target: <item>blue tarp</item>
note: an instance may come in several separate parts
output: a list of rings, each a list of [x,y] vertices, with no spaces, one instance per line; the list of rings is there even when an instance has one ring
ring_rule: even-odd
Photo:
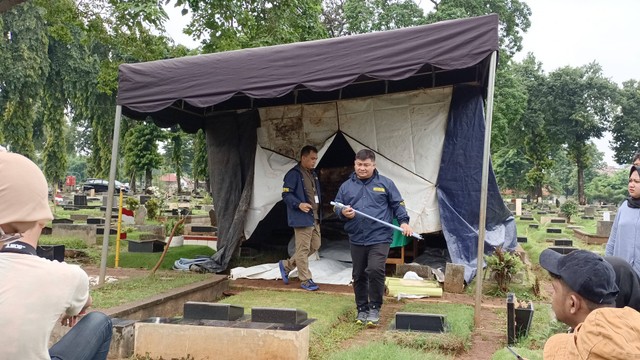
[[[461,85],[454,87],[447,126],[437,185],[437,191],[442,228],[452,262],[465,265],[465,280],[468,284],[477,272],[477,252],[482,166],[485,128],[482,89],[476,86]],[[515,221],[511,213],[505,205],[500,194],[492,168],[490,163],[489,170],[486,221],[485,254],[491,254],[496,247],[501,246],[506,250],[513,251],[517,247],[516,226]]]

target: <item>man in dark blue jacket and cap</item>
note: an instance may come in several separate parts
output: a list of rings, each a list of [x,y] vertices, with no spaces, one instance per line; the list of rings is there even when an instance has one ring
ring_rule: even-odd
[[[295,253],[290,259],[279,261],[279,268],[284,284],[289,284],[289,273],[297,266],[301,287],[306,290],[313,291],[320,289],[312,279],[312,275],[309,269],[308,258],[318,250],[321,244],[320,225],[321,214],[320,199],[321,192],[318,177],[314,170],[318,157],[318,149],[308,144],[301,149],[301,159],[299,163],[286,173],[284,180],[282,196],[286,205],[288,218],[288,225],[294,228],[295,236]]]
[[[340,186],[335,202],[347,205],[343,208],[335,207],[335,212],[339,218],[346,220],[344,227],[349,236],[353,270],[353,285],[357,310],[356,322],[360,324],[377,325],[379,321],[380,311],[383,301],[385,281],[385,265],[393,235],[393,229],[363,216],[356,216],[355,210],[391,224],[396,217],[405,236],[410,236],[413,231],[409,225],[409,219],[402,196],[393,181],[386,177],[379,174],[375,167],[375,153],[367,148],[357,152],[354,164],[355,172]]]

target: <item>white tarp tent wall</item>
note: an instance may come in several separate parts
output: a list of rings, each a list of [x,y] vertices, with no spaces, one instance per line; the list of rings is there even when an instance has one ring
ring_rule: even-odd
[[[261,126],[258,130],[258,144],[255,167],[255,173],[265,174],[260,180],[253,183],[253,195],[244,229],[245,237],[249,238],[258,223],[281,198],[282,180],[285,174],[296,162],[300,148],[308,143],[318,147],[320,160],[338,132],[343,134],[354,152],[366,147],[377,153],[376,165],[379,171],[386,176],[392,178],[404,196],[413,229],[420,233],[441,231],[436,186],[452,91],[452,87],[445,87],[319,104],[285,106],[260,109]],[[279,135],[278,128],[300,128],[293,139]],[[323,199],[327,202],[333,199]]]
[[[474,248],[482,254],[485,226],[484,209],[488,193],[496,192],[497,186],[486,183],[489,166],[489,120],[483,149],[482,135],[464,130],[470,128],[484,132],[483,97],[488,95],[487,114],[491,112],[496,53],[498,49],[498,16],[492,15],[449,21],[417,27],[308,42],[226,52],[120,66],[110,183],[114,180],[121,114],[140,120],[152,119],[158,126],[180,125],[183,130],[193,132],[204,129],[207,136],[212,192],[219,225],[219,250],[214,256],[209,271],[219,272],[225,270],[232,254],[253,226],[244,224],[257,222],[275,200],[258,198],[279,195],[280,191],[272,192],[282,173],[290,165],[285,158],[296,158],[295,152],[308,141],[321,146],[335,133],[347,138],[352,148],[370,147],[382,155],[377,162],[381,171],[404,185],[415,227],[422,231],[438,229],[437,209],[441,211],[442,226],[452,257],[468,266],[467,279],[473,277]],[[490,216],[487,229],[491,231],[506,219],[498,194],[488,206],[496,216]],[[281,124],[289,119],[304,123],[304,131],[294,131]],[[465,162],[466,141],[481,145],[472,149],[473,160]],[[461,181],[464,189],[474,196],[469,202],[454,184]],[[271,184],[259,195],[253,188],[258,183]],[[457,233],[458,221],[464,225],[464,233]],[[450,100],[449,111],[439,112],[433,108],[446,109]],[[455,172],[461,165],[465,167],[464,172]],[[107,203],[108,217],[112,205]],[[449,213],[443,214],[443,203]],[[106,260],[106,246],[102,255]]]

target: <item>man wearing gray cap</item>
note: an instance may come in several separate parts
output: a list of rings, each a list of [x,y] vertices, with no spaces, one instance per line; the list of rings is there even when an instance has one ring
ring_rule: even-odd
[[[34,163],[21,155],[0,151],[0,322],[4,330],[0,339],[0,359],[79,359],[96,360],[107,359],[112,333],[111,320],[105,315],[98,312],[85,313],[91,304],[88,276],[80,267],[38,257],[35,250],[43,227],[53,218],[48,202],[48,188],[44,175]],[[48,344],[53,328],[59,320],[62,325],[71,327],[68,333],[48,350]]]
[[[600,360],[640,359],[640,313],[630,307],[614,308],[619,289],[616,283],[616,276],[612,265],[599,255],[585,250],[576,250],[566,255],[562,255],[550,249],[545,249],[540,256],[540,265],[548,271],[553,280],[552,308],[558,320],[574,328],[573,334],[555,334],[545,343],[543,356],[545,360],[555,359],[560,360]]]

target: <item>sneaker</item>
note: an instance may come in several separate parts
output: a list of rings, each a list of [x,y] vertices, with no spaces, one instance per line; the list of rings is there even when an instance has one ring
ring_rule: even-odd
[[[280,261],[279,262],[279,268],[282,279],[284,283],[285,284],[289,284],[289,279],[288,274],[285,268],[282,260]]]
[[[361,325],[365,324],[368,316],[368,311],[366,310],[361,310],[363,311],[358,311],[356,319],[356,324]]]
[[[312,285],[318,288],[319,290],[319,286],[311,279],[309,279],[308,282]]]
[[[309,291],[315,291],[319,289],[319,286],[314,283],[313,282],[312,280],[308,280],[301,283],[301,288],[302,288]]]
[[[371,325],[372,326],[378,325],[380,318],[380,310],[378,309],[370,309],[368,313],[366,318],[366,322],[367,326]]]

